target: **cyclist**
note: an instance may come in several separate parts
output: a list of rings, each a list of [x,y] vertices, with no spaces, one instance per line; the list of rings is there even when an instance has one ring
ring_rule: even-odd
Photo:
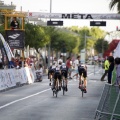
[[[59,65],[57,65],[55,69],[53,70],[55,70],[54,73],[54,79],[53,88],[51,89],[55,89],[57,78],[59,80],[58,83],[59,87],[58,85],[58,90],[61,90],[61,72],[60,68],[62,63],[60,62],[59,61]]]
[[[50,86],[51,86],[52,79],[54,75],[54,73],[56,66],[56,62],[53,62],[53,65],[51,65],[48,71],[48,79],[50,79],[49,87]]]
[[[68,67],[64,64],[66,63],[62,63],[61,68],[60,66],[61,71],[61,75],[64,75],[66,83],[66,91],[68,91],[68,86],[67,88],[68,82],[67,78],[68,74]]]
[[[84,91],[86,94],[87,92],[86,88],[87,86],[87,66],[83,64],[79,64],[78,68],[79,76],[80,76],[79,79],[79,89],[81,89],[81,84],[82,80],[81,82],[81,77],[83,77],[84,81],[83,79]]]

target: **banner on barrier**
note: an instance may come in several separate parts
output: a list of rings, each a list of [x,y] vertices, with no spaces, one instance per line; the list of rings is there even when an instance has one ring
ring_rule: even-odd
[[[14,56],[10,48],[9,47],[9,46],[2,35],[1,33],[0,36],[0,40],[1,40],[5,50],[5,52],[9,60],[10,61],[12,60],[10,59]]]
[[[25,68],[17,69],[12,69],[0,70],[0,90],[3,90],[17,85],[15,84],[18,82],[21,84],[26,83],[30,83],[28,84],[33,83],[34,83],[34,79],[35,79],[33,72],[30,68],[26,67]]]

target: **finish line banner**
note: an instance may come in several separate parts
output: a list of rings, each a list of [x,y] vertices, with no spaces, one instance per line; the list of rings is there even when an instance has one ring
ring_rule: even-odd
[[[59,19],[107,19],[116,20],[120,20],[120,14],[88,14],[74,13],[48,13],[34,12],[29,12],[27,16],[29,18],[44,18]]]

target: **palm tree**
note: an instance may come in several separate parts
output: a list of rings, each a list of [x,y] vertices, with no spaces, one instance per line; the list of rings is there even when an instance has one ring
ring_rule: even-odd
[[[119,14],[120,12],[120,0],[111,0],[110,5],[109,3],[110,11],[112,8],[113,10],[115,6],[117,6],[117,10]]]

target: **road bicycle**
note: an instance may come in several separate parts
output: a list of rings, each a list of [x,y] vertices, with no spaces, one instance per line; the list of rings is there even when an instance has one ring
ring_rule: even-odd
[[[66,87],[66,82],[65,75],[64,77],[65,72],[62,72],[62,83],[63,95],[65,94],[67,88]]]
[[[51,86],[54,86],[54,89],[52,89],[53,93],[53,97],[55,94],[56,98],[58,96],[59,88],[59,81],[58,76],[57,74],[57,79],[55,79],[57,80],[53,79],[53,85]]]
[[[83,97],[85,92],[84,79],[83,75],[79,76],[81,77],[81,82],[79,84],[79,89],[80,89],[82,93],[82,97]]]

